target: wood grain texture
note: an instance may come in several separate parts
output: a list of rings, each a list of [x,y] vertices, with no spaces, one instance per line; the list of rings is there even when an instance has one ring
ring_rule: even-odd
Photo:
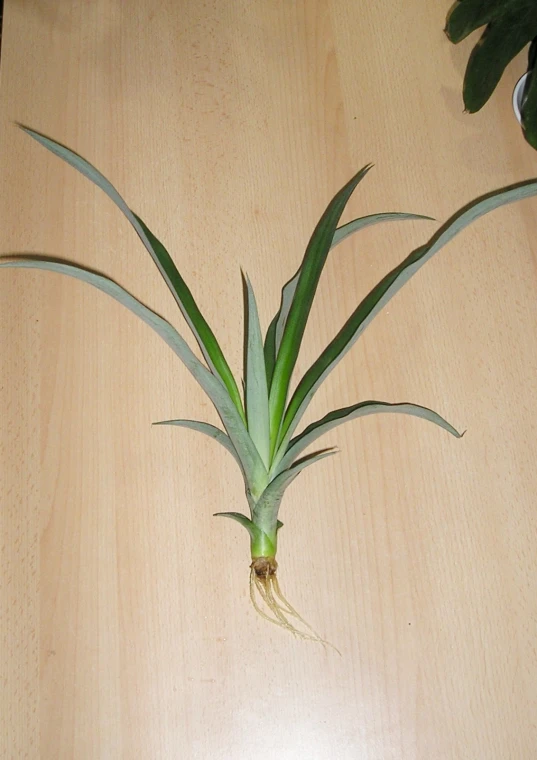
[[[2,557],[2,758],[54,760],[273,759],[344,760],[531,760],[537,745],[537,475],[535,470],[537,393],[537,200],[496,211],[457,238],[390,303],[318,394],[307,419],[365,398],[425,403],[468,432],[460,442],[419,420],[386,416],[357,421],[326,437],[343,452],[303,474],[286,495],[279,555],[282,585],[291,601],[342,653],[342,657],[291,637],[257,618],[248,601],[248,539],[236,524],[211,518],[213,512],[243,508],[241,479],[227,453],[190,431],[149,427],[156,420],[179,416],[216,420],[210,405],[165,345],[119,305],[87,286],[46,273],[0,272]],[[311,231],[330,197],[359,168],[371,160],[377,165],[353,197],[346,217],[378,211],[414,211],[443,219],[485,191],[537,175],[537,155],[522,141],[509,100],[525,58],[515,60],[488,106],[474,117],[462,114],[461,81],[473,38],[454,48],[442,35],[447,3],[257,0],[143,0],[6,0],[1,68],[0,194],[1,251],[60,255],[105,272],[181,326],[174,304],[138,239],[107,198],[12,126],[18,120],[65,143],[99,166],[168,246],[238,373],[242,359],[240,267],[252,278],[265,326],[276,307],[283,280],[295,271]],[[337,250],[326,267],[297,371],[304,371],[370,286],[436,228],[423,221],[369,229]]]

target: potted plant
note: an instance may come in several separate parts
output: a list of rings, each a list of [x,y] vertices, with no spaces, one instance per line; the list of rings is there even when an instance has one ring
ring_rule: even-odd
[[[349,236],[370,225],[394,220],[431,218],[412,214],[380,213],[359,218],[343,225],[338,224],[348,199],[370,169],[368,165],[351,178],[329,203],[312,235],[298,271],[283,287],[280,305],[265,334],[261,328],[253,288],[245,276],[244,281],[246,311],[245,362],[242,394],[221,348],[169,253],[144,222],[133,212],[109,181],[85,159],[52,139],[23,127],[27,134],[82,173],[104,191],[129,220],[162,275],[196,339],[204,361],[197,358],[175,327],[108,277],[65,260],[15,257],[0,260],[0,266],[46,270],[82,280],[116,299],[148,324],[172,349],[208,395],[221,418],[222,428],[198,420],[172,419],[155,424],[194,429],[217,441],[230,453],[243,474],[248,512],[216,512],[243,525],[250,537],[250,589],[253,606],[266,619],[301,637],[322,641],[284,597],[279,586],[276,561],[278,533],[282,526],[278,514],[285,490],[305,468],[336,452],[325,447],[310,454],[306,450],[328,431],[345,422],[368,415],[382,413],[403,413],[431,421],[458,438],[462,435],[438,413],[417,404],[365,400],[330,412],[298,432],[298,426],[316,391],[378,313],[400,289],[429,260],[462,229],[481,216],[505,204],[537,194],[537,179],[491,193],[465,206],[440,227],[428,241],[407,256],[373,288],[290,393],[290,383],[320,276],[329,253]]]
[[[537,77],[534,73],[537,53],[537,0],[457,0],[448,12],[445,31],[449,39],[456,44],[478,29],[485,26],[485,30],[472,51],[466,69],[463,86],[463,97],[465,108],[470,114],[479,111],[489,99],[499,82],[506,67],[526,46],[530,44],[527,72],[517,86],[513,103],[526,139],[533,148],[537,149]]]

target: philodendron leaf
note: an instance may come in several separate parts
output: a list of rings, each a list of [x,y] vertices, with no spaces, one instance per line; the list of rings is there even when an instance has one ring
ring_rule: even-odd
[[[47,259],[20,258],[0,262],[0,267],[40,269],[66,275],[85,282],[112,297],[139,317],[164,339],[167,344],[171,347],[213,402],[241,461],[246,480],[253,490],[260,493],[266,481],[266,470],[238,412],[221,380],[210,372],[196,356],[175,328],[159,315],[144,305],[111,279],[87,269],[64,262]]]
[[[295,291],[287,317],[273,372],[269,401],[272,450],[276,446],[278,434],[287,396],[290,379],[297,360],[306,324],[311,308],[322,270],[326,261],[339,220],[352,193],[358,184],[365,176],[371,167],[369,164],[356,174],[336,195],[329,204],[317,225],[307,246]]]
[[[491,193],[469,204],[457,213],[441,227],[428,243],[412,252],[406,259],[382,279],[364,299],[321,355],[308,370],[299,383],[287,408],[280,435],[280,448],[282,452],[286,451],[292,434],[318,387],[350,349],[373,319],[389,301],[412,276],[461,230],[483,215],[499,207],[512,202],[537,195],[537,180],[533,180]]]
[[[192,331],[211,370],[221,378],[241,416],[244,416],[240,394],[230,369],[219,345],[211,329],[199,309],[190,291],[166,249],[140,218],[132,212],[122,197],[106,177],[86,160],[65,146],[25,126],[19,125],[22,130],[54,154],[69,164],[105,192],[108,196],[122,212],[134,228],[152,258],[173,295],[184,317]]]
[[[271,383],[275,359],[278,352],[289,312],[296,289],[302,267],[301,265],[292,278],[283,286],[280,306],[268,329],[265,344],[265,358],[268,382]],[[331,250],[356,232],[365,228],[382,222],[410,220],[427,220],[432,221],[432,217],[407,213],[389,212],[370,215],[356,219],[337,228],[334,234],[330,248]]]
[[[453,426],[438,414],[432,410],[422,406],[409,403],[389,403],[369,400],[330,412],[321,419],[307,426],[303,432],[291,440],[288,448],[277,467],[278,472],[289,468],[293,461],[310,445],[321,436],[339,425],[357,418],[380,413],[392,413],[405,414],[421,418],[436,424],[458,438],[463,436]]]
[[[217,427],[208,423],[200,421],[185,419],[171,419],[152,423],[155,426],[176,426],[197,431],[202,433],[218,442],[234,457],[244,474],[242,463],[240,458],[229,436]]]
[[[247,326],[246,353],[245,359],[246,367],[245,399],[248,431],[267,469],[269,465],[270,451],[270,437],[268,395],[268,390],[263,345],[263,340],[255,296],[250,282],[247,277],[243,277],[247,295],[247,309],[246,322]]]
[[[457,43],[479,28],[486,25],[485,30],[471,53],[466,70],[463,88],[463,96],[466,109],[472,113],[482,108],[494,91],[506,67],[515,56],[537,36],[537,3],[533,0],[459,0],[451,8],[448,14],[445,31],[450,41]]]

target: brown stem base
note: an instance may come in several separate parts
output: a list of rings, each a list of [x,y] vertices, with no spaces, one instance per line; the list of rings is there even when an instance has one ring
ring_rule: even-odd
[[[274,558],[262,557],[254,560],[251,565],[250,580],[250,598],[256,612],[264,619],[276,625],[305,640],[315,641],[325,646],[329,646],[341,654],[334,646],[322,638],[299,614],[291,605],[283,595],[277,577],[277,564]],[[309,632],[300,629],[288,618],[292,618],[306,628]],[[257,596],[259,596],[263,606],[259,602]]]

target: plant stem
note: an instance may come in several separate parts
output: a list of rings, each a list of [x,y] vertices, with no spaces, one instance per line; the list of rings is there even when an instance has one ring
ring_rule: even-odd
[[[254,560],[262,557],[275,559],[277,547],[277,529],[275,520],[273,526],[263,525],[256,521],[254,522],[260,530],[259,534],[251,540],[251,558]]]
[[[253,560],[263,557],[274,559],[276,555],[277,545],[277,534],[278,530],[281,525],[278,520],[278,514],[281,501],[281,495],[274,496],[270,496],[266,493],[257,500],[254,500],[250,492],[248,499],[250,506],[252,521],[257,529],[256,533],[251,535],[251,556]]]

